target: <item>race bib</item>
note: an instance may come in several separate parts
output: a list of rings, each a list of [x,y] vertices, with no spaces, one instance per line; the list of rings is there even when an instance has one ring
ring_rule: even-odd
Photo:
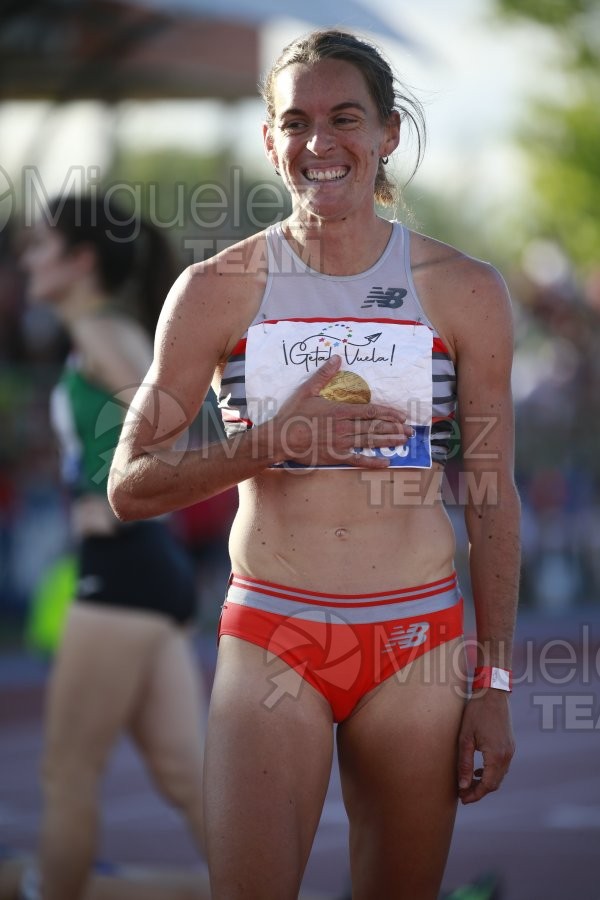
[[[366,386],[363,399],[403,411],[416,432],[404,446],[371,450],[358,448],[356,452],[389,458],[391,466],[426,468],[431,467],[432,373],[433,333],[426,325],[410,322],[375,322],[364,320],[349,320],[309,319],[258,323],[249,328],[246,347],[246,394],[249,418],[256,426],[273,418],[293,391],[333,355],[340,355],[342,362],[340,371],[357,374]],[[288,462],[285,466],[298,467],[298,463]],[[345,464],[326,468],[349,468]]]

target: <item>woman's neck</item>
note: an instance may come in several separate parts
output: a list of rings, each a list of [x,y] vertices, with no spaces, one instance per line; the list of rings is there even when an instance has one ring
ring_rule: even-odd
[[[281,224],[284,235],[298,256],[311,268],[330,275],[353,275],[365,271],[375,264],[384,251],[390,237],[392,226],[390,222],[375,215],[371,221],[362,224],[358,231],[355,223],[343,220],[311,222],[293,215]]]

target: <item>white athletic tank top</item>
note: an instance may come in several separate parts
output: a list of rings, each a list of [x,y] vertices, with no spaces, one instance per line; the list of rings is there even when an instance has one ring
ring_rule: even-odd
[[[373,401],[411,410],[408,420],[414,424],[416,435],[407,446],[387,453],[393,466],[428,467],[433,460],[444,464],[456,443],[456,371],[447,349],[423,310],[413,282],[410,265],[409,231],[400,223],[394,221],[390,240],[378,261],[365,272],[349,276],[325,275],[303,262],[286,241],[280,222],[265,230],[268,259],[268,277],[261,305],[249,329],[230,354],[224,369],[218,399],[225,430],[228,437],[272,417],[285,397],[333,353],[342,355],[342,368],[359,373],[371,387]]]

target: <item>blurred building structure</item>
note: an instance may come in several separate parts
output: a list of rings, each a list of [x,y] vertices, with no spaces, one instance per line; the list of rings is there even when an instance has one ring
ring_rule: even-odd
[[[194,98],[237,99],[256,95],[256,86],[260,75],[259,34],[261,24],[273,19],[294,18],[312,25],[338,25],[376,32],[407,43],[408,38],[367,8],[352,0],[312,2],[258,0],[248,3],[231,0],[127,0],[28,0],[4,3],[0,15],[0,100],[51,99],[57,102],[90,98],[112,103],[125,99]]]

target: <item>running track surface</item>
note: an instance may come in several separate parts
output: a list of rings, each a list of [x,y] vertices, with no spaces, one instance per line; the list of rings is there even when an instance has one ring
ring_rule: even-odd
[[[490,870],[502,876],[504,900],[600,900],[600,610],[588,609],[571,612],[569,618],[545,620],[530,613],[520,616],[515,669],[520,683],[513,693],[512,706],[518,752],[501,790],[477,804],[460,808],[444,886],[448,891]],[[37,777],[41,742],[40,712],[47,671],[40,662],[22,657],[0,657],[0,844],[24,851],[34,850],[39,825],[40,795]],[[178,816],[161,801],[151,786],[134,750],[124,740],[116,749],[103,787],[103,834],[99,858],[121,864],[194,867],[197,863],[196,852]],[[339,896],[347,885],[347,829],[337,772],[334,768],[325,807],[304,882],[304,888]],[[214,662],[213,639],[198,642],[199,662],[210,672]],[[562,666],[549,662],[561,657]]]

